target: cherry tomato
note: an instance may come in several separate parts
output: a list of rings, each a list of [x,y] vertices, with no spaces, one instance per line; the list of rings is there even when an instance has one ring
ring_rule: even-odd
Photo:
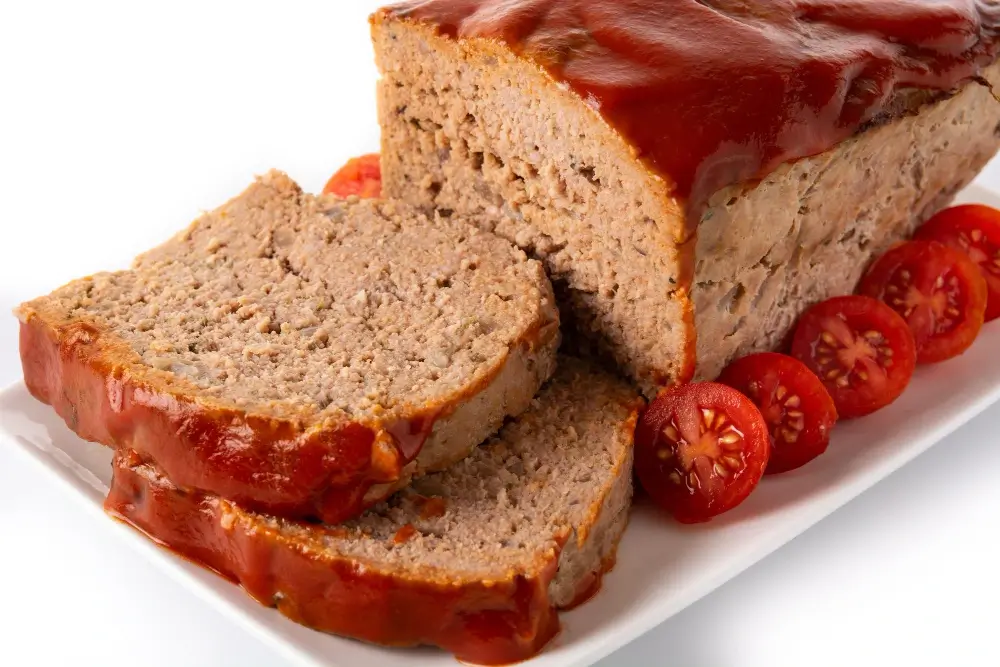
[[[948,209],[936,215],[917,231],[915,238],[921,240],[937,241],[963,252],[979,267],[986,281],[989,294],[985,320],[989,322],[1000,317],[1000,210],[982,205],[965,205]]]
[[[871,266],[859,285],[858,293],[882,300],[905,319],[915,339],[918,363],[935,363],[960,355],[972,345],[983,326],[988,294],[985,281],[976,265],[964,253],[936,242],[912,241],[892,248]]]
[[[830,393],[841,418],[852,418],[867,415],[890,404],[900,396],[910,382],[916,365],[916,349],[914,340],[905,320],[884,303],[866,296],[837,297],[813,306],[800,319],[792,342],[792,355],[801,361],[818,376]]]
[[[773,474],[785,472],[801,467],[826,451],[830,438],[830,433],[838,417],[832,397],[817,376],[801,362],[786,355],[774,353],[759,353],[742,358],[729,365],[719,377],[719,381],[738,390],[752,400],[760,410],[769,430],[771,453],[766,473]]]
[[[714,383],[699,383],[666,389],[645,411],[636,429],[635,468],[642,485],[654,502],[684,523],[700,523],[731,509],[744,501],[761,479],[768,461],[770,448],[767,426],[759,411],[748,398],[728,386]]]
[[[381,188],[382,184],[379,154],[369,154],[349,160],[328,182],[323,190],[323,194],[330,194],[340,197],[355,195],[365,198],[378,198],[381,194]]]

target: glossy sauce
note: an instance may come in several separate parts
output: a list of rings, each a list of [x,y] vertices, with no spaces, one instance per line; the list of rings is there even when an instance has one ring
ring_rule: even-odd
[[[581,583],[573,600],[562,609],[565,611],[569,611],[577,608],[590,601],[601,592],[605,575],[611,572],[617,563],[617,545],[615,549],[609,556],[602,559],[599,570],[593,573]]]
[[[144,462],[155,462],[182,488],[208,491],[252,509],[292,518],[318,518],[331,525],[355,517],[366,508],[365,494],[372,486],[398,479],[401,467],[417,456],[433,428],[439,410],[390,424],[389,446],[394,448],[392,466],[374,459],[379,434],[370,427],[354,423],[321,430],[307,429],[295,420],[260,417],[176,395],[160,387],[152,387],[124,370],[127,366],[103,349],[102,332],[89,324],[73,323],[55,333],[34,319],[20,326],[20,348],[25,381],[33,397],[51,405],[79,437],[115,448],[137,452]]]
[[[181,490],[143,464],[138,456],[122,452],[115,459],[113,481],[104,508],[109,514],[137,528],[155,542],[240,584],[253,598],[304,625],[320,630],[389,646],[437,645],[453,653],[463,661],[476,664],[512,664],[537,654],[559,631],[558,617],[549,600],[548,587],[556,573],[559,549],[555,549],[550,560],[533,577],[519,576],[496,582],[434,580],[431,574],[415,578],[388,574],[336,555],[335,548],[325,550],[299,544],[286,521],[284,532],[275,531],[274,522],[245,512],[220,499]],[[330,539],[343,538],[332,528]]]
[[[431,497],[423,500],[420,509],[420,518],[425,520],[444,516],[447,511],[447,505],[445,500],[440,497]]]
[[[416,528],[411,524],[406,524],[399,528],[393,538],[393,543],[398,545],[406,543],[411,539],[416,536],[417,532]]]
[[[868,126],[898,113],[898,92],[911,87],[946,92],[978,76],[997,56],[1000,9],[999,0],[416,0],[389,7],[388,13],[436,24],[442,34],[460,38],[483,37],[499,40],[546,69],[553,78],[568,85],[618,130],[652,169],[672,184],[675,196],[698,203],[723,186],[761,179],[785,162],[824,152]]]
[[[390,434],[395,441],[401,455],[406,462],[413,460],[421,450],[423,445],[430,436],[436,421],[437,415],[414,419],[397,421],[386,427],[386,431]]]

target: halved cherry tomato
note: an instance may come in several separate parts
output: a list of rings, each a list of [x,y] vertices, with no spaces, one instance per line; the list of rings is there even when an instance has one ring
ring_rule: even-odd
[[[935,363],[960,355],[970,347],[982,329],[988,296],[986,283],[976,265],[962,252],[933,241],[912,241],[892,248],[871,266],[859,285],[858,293],[882,300],[905,319],[915,339],[918,363]]]
[[[989,293],[988,302],[985,318],[987,322],[1000,317],[1000,210],[983,205],[974,204],[954,207],[940,212],[920,228],[915,235],[915,239],[937,241],[963,252],[979,267],[986,281]]]
[[[773,474],[785,472],[801,467],[825,452],[829,444],[830,433],[838,418],[833,399],[818,377],[800,361],[786,355],[774,353],[759,353],[742,358],[729,365],[718,378],[720,382],[736,389],[751,399],[760,410],[769,429],[771,453],[766,473]]]
[[[735,507],[745,500],[761,479],[768,461],[770,448],[767,426],[759,411],[747,397],[725,385],[713,383],[698,383],[671,388],[662,392],[643,414],[636,431],[635,468],[642,485],[656,503],[683,523],[703,522]]]
[[[901,395],[911,380],[916,364],[916,349],[913,336],[902,317],[882,302],[866,296],[846,296],[830,299],[809,309],[800,319],[792,342],[792,355],[804,363],[819,377],[830,393],[841,418],[852,418],[867,415],[890,404]]]
[[[340,197],[355,195],[364,198],[378,198],[381,194],[382,182],[379,154],[369,154],[349,160],[328,182],[323,190],[323,194],[330,194]]]

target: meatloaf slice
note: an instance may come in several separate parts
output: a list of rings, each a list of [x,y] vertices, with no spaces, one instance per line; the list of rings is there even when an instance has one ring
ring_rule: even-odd
[[[338,526],[312,525],[255,513],[220,497],[182,492],[157,468],[123,452],[118,455],[106,510],[136,527],[158,542],[239,582],[253,597],[298,622],[317,629],[390,646],[434,644],[476,664],[517,662],[537,652],[559,628],[555,610],[582,602],[613,562],[616,546],[626,524],[631,494],[632,435],[641,402],[625,384],[577,360],[562,358],[555,378],[539,395],[529,410],[468,458],[445,471],[423,477],[359,518]]]
[[[179,487],[208,491],[255,508],[286,516],[317,517],[332,522],[355,516],[416,476],[454,464],[500,428],[504,419],[521,413],[554,369],[559,319],[544,269],[512,245],[460,219],[429,219],[397,204],[317,198],[302,192],[286,175],[272,171],[226,205],[202,217],[168,243],[138,258],[131,270],[83,278],[20,307],[22,360],[26,384],[34,396],[51,405],[81,437],[136,453],[159,466]]]
[[[1000,83],[1000,66],[995,64],[1000,22],[994,3],[840,2],[653,0],[638,3],[595,0],[410,0],[385,9],[372,16],[373,38],[382,79],[379,88],[384,194],[424,207],[471,215],[547,264],[568,323],[596,341],[650,394],[662,383],[714,377],[734,357],[776,346],[806,305],[851,290],[869,260],[948,202],[995,153],[1000,142],[1000,107],[987,85]]]

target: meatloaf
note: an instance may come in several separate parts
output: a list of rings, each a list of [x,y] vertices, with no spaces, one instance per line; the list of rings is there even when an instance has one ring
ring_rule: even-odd
[[[539,395],[530,409],[468,458],[443,472],[426,476],[358,518],[339,526],[307,524],[251,512],[221,497],[181,491],[161,470],[124,451],[118,455],[106,509],[166,546],[240,582],[251,596],[301,623],[318,629],[391,646],[434,644],[476,664],[510,664],[536,653],[558,629],[557,610],[584,600],[613,563],[616,546],[626,524],[632,489],[632,435],[641,402],[627,385],[576,360],[563,358],[555,378]]]
[[[574,329],[592,339],[651,394],[661,384],[715,376],[734,357],[777,346],[807,304],[852,290],[868,260],[940,208],[994,155],[1000,142],[1000,108],[990,87],[999,81],[1000,5],[993,1],[805,0],[415,0],[388,7],[371,17],[380,81],[384,194],[448,214],[471,215],[545,263]]]
[[[154,462],[181,488],[215,493],[245,506],[285,516],[318,517],[332,523],[356,515],[414,477],[447,466],[464,457],[499,428],[506,417],[519,415],[554,371],[559,317],[543,267],[507,242],[459,219],[430,219],[397,204],[320,198],[305,194],[287,176],[273,171],[223,207],[200,218],[174,239],[137,259],[132,270],[88,276],[20,307],[22,360],[26,384],[34,396],[51,405],[81,437],[138,453],[143,461]]]

